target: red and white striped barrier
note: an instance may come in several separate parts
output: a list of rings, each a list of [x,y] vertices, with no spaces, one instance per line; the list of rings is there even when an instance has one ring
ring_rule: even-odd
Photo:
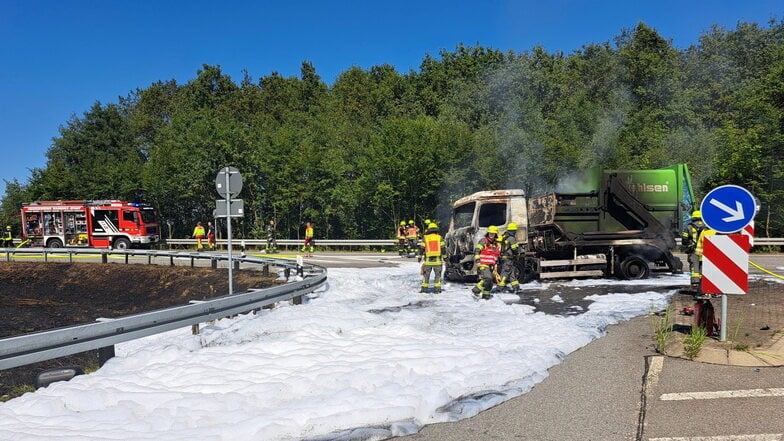
[[[750,247],[749,236],[745,234],[734,234],[732,235],[718,235],[706,236],[704,245],[702,269],[702,292],[706,294],[746,294],[748,287],[748,255]]]
[[[754,222],[752,219],[748,225],[738,232],[738,234],[742,234],[748,236],[749,240],[749,246],[752,247],[754,246]]]

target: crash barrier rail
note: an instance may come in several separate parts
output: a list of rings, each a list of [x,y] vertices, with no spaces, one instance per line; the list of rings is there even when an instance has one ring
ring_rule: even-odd
[[[316,238],[315,241],[316,246],[323,247],[346,247],[350,249],[354,247],[361,248],[394,246],[399,242],[395,239],[370,239],[352,240],[320,239]],[[267,243],[266,239],[232,239],[232,247],[262,249],[266,247]],[[167,245],[171,247],[195,247],[197,243],[196,239],[166,239],[161,242],[162,245]],[[277,247],[286,249],[290,247],[295,249],[303,245],[304,240],[286,239],[276,239]],[[216,245],[222,247],[227,247],[227,239],[216,239]],[[206,247],[206,241],[203,241]]]
[[[97,323],[73,326],[0,339],[0,370],[6,369],[95,349],[99,350],[100,364],[114,356],[114,344],[238,314],[265,307],[278,302],[292,300],[297,304],[306,295],[326,284],[327,273],[325,268],[309,264],[300,264],[293,260],[232,256],[233,266],[238,269],[240,263],[261,265],[265,274],[269,274],[269,266],[283,268],[286,278],[294,271],[303,279],[263,289],[252,289],[245,293],[229,295],[204,301],[193,301],[186,305],[110,319],[98,319]],[[150,263],[153,257],[190,258],[192,267],[196,259],[211,259],[214,268],[219,260],[228,262],[228,256],[224,254],[187,253],[167,251],[72,249],[7,249],[0,249],[9,260],[18,255],[42,254],[44,258],[55,255],[99,254],[105,263],[109,255],[124,255],[127,264],[129,256],[147,256]]]
[[[315,238],[316,246],[322,247],[349,248],[385,247],[394,246],[399,242],[395,239],[363,239],[353,240],[321,239]],[[263,249],[266,245],[266,239],[233,239],[232,244],[233,248],[244,248]],[[182,247],[187,248],[195,248],[197,243],[197,239],[163,239],[160,243],[160,245],[172,248]],[[784,238],[768,238],[754,237],[754,247],[773,246],[784,246]],[[286,249],[291,248],[296,249],[302,246],[304,240],[290,239],[277,239],[277,246]],[[228,240],[224,239],[216,239],[216,245],[222,248],[226,248]],[[676,243],[680,246],[680,238],[676,238]],[[20,243],[20,239],[14,239],[15,244]],[[203,241],[206,247],[206,240]]]
[[[315,238],[316,246],[337,247],[380,247],[397,245],[398,241],[395,239],[376,239],[344,240],[322,239]],[[239,247],[263,249],[266,245],[266,239],[233,239],[232,244],[233,247]],[[754,247],[773,246],[784,246],[784,238],[768,238],[754,237]],[[196,239],[165,239],[160,243],[163,245],[186,247],[195,247],[197,243]],[[291,247],[296,248],[302,246],[304,240],[282,239],[278,239],[277,243],[279,247]],[[223,247],[227,246],[227,240],[223,239],[216,239],[216,245]],[[680,238],[676,238],[676,242],[680,245]]]

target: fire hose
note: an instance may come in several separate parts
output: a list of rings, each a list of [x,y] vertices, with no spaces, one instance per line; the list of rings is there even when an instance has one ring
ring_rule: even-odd
[[[784,280],[784,276],[774,273],[766,269],[751,261],[749,261],[749,265],[750,264],[759,270],[767,274],[780,279]]]

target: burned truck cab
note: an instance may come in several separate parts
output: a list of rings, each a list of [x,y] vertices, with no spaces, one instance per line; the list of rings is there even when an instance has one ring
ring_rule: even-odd
[[[503,234],[509,222],[517,223],[518,227],[516,236],[519,243],[524,244],[527,240],[527,205],[524,191],[516,189],[506,190],[481,191],[462,198],[454,203],[448,231],[444,237],[447,254],[447,259],[445,267],[445,279],[455,281],[471,281],[476,279],[477,273],[474,258],[474,249],[477,242],[486,234],[488,226],[495,225],[500,229],[499,233]]]

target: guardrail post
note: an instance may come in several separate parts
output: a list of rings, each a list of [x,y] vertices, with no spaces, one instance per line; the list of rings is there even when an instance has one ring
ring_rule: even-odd
[[[290,276],[290,272],[291,272],[290,268],[286,267],[285,269],[284,267],[284,275],[287,280]]]
[[[191,266],[192,268],[195,267],[195,257],[191,257]]]
[[[239,270],[240,268],[240,261],[238,260],[234,260],[233,263],[234,270]]]
[[[217,269],[218,265],[218,263],[217,259],[213,258],[211,260],[211,268],[213,269]]]
[[[114,345],[110,345],[112,346],[102,347],[98,349],[98,356],[99,366],[102,367],[107,361],[115,356],[115,349]]]
[[[102,253],[102,263],[106,264],[107,262],[108,264],[108,253],[104,253],[106,252]]]
[[[125,256],[125,264],[128,264],[129,262],[129,255],[126,251]]]
[[[302,303],[302,296],[295,296],[297,297],[293,297],[292,302],[295,305],[301,305]]]
[[[170,266],[175,266],[174,260],[174,256],[172,255],[168,256],[170,257]]]
[[[199,335],[200,331],[200,327],[198,323],[192,325],[192,335]]]
[[[270,274],[269,268],[269,264],[265,264],[262,268],[262,275],[266,277],[268,277]]]

